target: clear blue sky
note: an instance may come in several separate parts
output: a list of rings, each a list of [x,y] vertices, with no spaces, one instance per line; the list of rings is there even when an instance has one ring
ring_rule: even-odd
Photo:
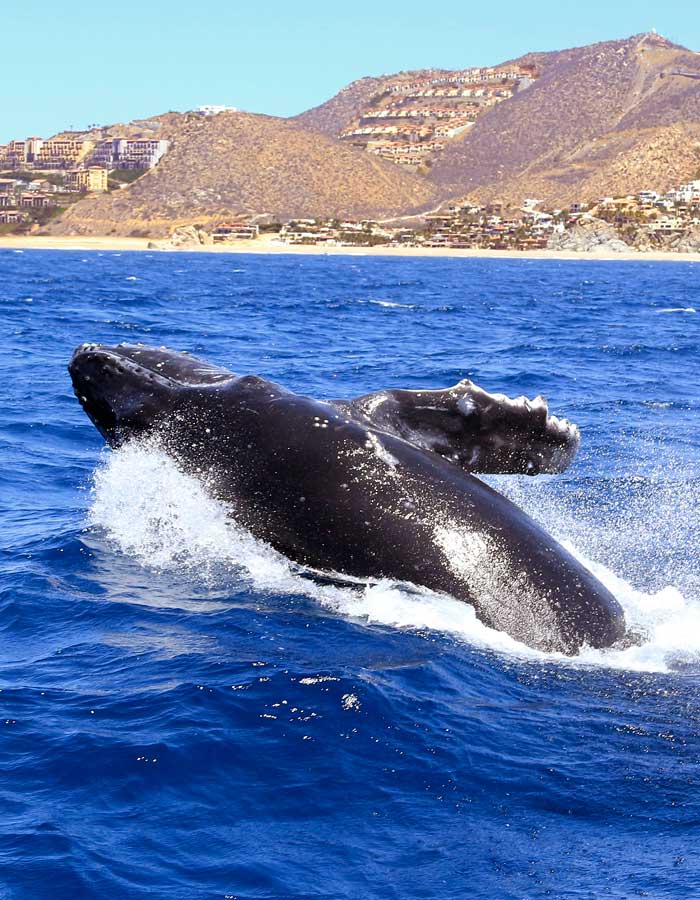
[[[550,50],[623,37],[656,27],[664,36],[700,51],[700,16],[695,3],[672,0],[660,4],[645,0],[591,0],[587,2],[503,0],[499,3],[357,0],[342,3],[314,0],[231,0],[221,3],[162,0],[123,0],[119,4],[81,0],[59,5],[48,0],[25,0],[6,5],[2,17],[4,75],[0,81],[0,142],[33,134],[46,136],[65,127],[129,120],[169,110],[185,110],[203,103],[220,103],[275,115],[292,115],[323,101],[356,77],[431,66],[455,68],[471,65],[492,64],[532,50]]]

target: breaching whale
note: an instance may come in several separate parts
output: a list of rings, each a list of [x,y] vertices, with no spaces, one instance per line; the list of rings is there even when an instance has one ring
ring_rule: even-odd
[[[576,425],[549,415],[544,397],[531,401],[490,394],[465,379],[447,390],[384,390],[346,401],[321,401],[296,394],[257,375],[240,376],[185,353],[137,344],[104,345],[85,343],[76,349],[68,366],[75,392],[88,416],[110,445],[152,435],[186,472],[205,479],[210,491],[230,504],[237,522],[297,563],[316,572],[408,582],[470,602],[482,622],[540,650],[575,654],[583,646],[608,647],[625,636],[624,614],[614,597],[594,576],[521,509],[476,477],[475,473],[551,473],[563,471],[574,458],[581,439]]]

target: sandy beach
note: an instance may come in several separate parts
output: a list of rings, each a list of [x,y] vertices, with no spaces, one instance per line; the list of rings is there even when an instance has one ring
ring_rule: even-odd
[[[546,250],[532,250],[528,251],[415,247],[361,247],[322,245],[291,245],[278,241],[275,235],[264,235],[254,240],[241,240],[227,244],[169,247],[166,241],[154,241],[144,238],[89,236],[23,236],[1,235],[0,249],[23,250],[53,250],[119,252],[131,251],[172,252],[293,254],[298,255],[335,255],[401,257],[461,257],[465,258],[583,260],[690,262],[700,262],[700,253],[646,252],[565,252]],[[149,247],[149,243],[159,244],[157,248]]]

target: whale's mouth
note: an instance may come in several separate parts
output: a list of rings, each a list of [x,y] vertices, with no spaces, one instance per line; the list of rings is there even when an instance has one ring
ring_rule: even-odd
[[[112,346],[95,343],[84,343],[76,348],[68,366],[75,394],[87,415],[109,443],[115,445],[121,443],[125,438],[149,429],[161,418],[167,417],[179,400],[183,389],[220,385],[236,377],[232,372],[181,352],[137,344],[121,344]]]
[[[83,343],[75,349],[68,368],[72,378],[78,378],[90,368],[100,370],[107,374],[139,376],[148,381],[165,385],[200,386],[218,384],[236,377],[231,371],[195,357],[184,351],[177,351],[164,347],[156,348],[148,345],[123,343],[113,346],[96,343]]]

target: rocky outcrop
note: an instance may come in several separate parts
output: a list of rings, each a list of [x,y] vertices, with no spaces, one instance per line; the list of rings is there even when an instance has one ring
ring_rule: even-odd
[[[613,226],[602,220],[593,218],[578,222],[570,228],[562,232],[555,233],[548,241],[548,249],[557,251],[580,252],[627,252],[634,249],[621,239]]]
[[[680,233],[676,232],[652,231],[642,228],[634,238],[634,248],[642,252],[663,252],[700,253],[700,226],[695,225]]]
[[[682,234],[675,236],[671,242],[671,249],[680,252],[684,252],[695,253],[700,252],[700,226],[695,226]]]
[[[185,249],[196,249],[202,246],[213,244],[212,238],[210,233],[200,225],[193,224],[191,225],[185,225],[175,228],[168,241],[149,242],[148,247],[150,249],[170,250]]]

